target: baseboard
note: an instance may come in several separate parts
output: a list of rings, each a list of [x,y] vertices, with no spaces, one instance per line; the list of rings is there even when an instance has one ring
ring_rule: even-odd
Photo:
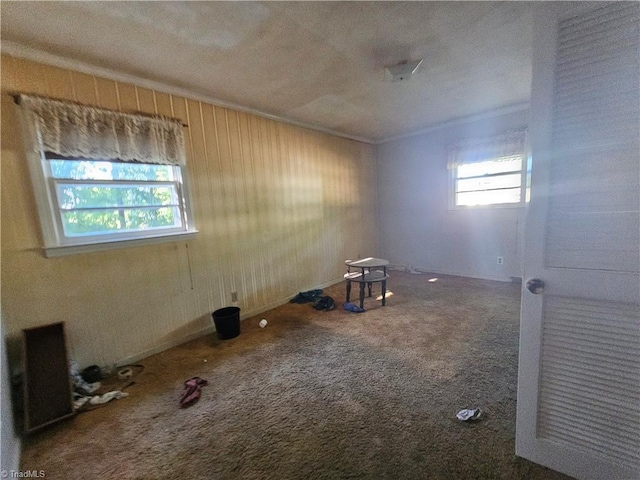
[[[206,335],[209,335],[215,332],[215,328],[213,324],[200,330],[177,339],[166,342],[156,347],[151,348],[139,353],[123,358],[116,362],[118,366],[133,364],[144,358],[151,356]],[[255,316],[287,303],[296,295],[294,294],[289,296],[279,299],[254,309],[243,312],[241,309],[241,320]],[[334,285],[343,281],[343,278],[337,278],[311,288],[307,290],[316,289],[322,289]]]
[[[174,347],[193,340],[207,334],[211,333],[215,331],[213,325],[210,326],[198,331],[179,338],[162,344],[158,346],[145,350],[141,352],[121,359],[116,362],[116,365],[121,366],[135,364],[140,360],[159,353]]]
[[[521,282],[521,277],[506,276],[508,277],[498,277],[483,275],[477,275],[453,271],[435,270],[422,267],[415,267],[413,266],[409,267],[405,265],[390,265],[389,268],[393,270],[399,270],[403,271],[408,268],[421,273],[426,273],[438,275],[445,275],[476,279],[496,281],[508,283],[514,282],[514,278]]]

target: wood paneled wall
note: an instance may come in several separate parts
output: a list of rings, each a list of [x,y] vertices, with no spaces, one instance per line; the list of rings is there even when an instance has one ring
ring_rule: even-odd
[[[211,329],[211,311],[231,303],[231,292],[237,291],[244,318],[281,303],[299,291],[332,283],[341,279],[345,259],[376,254],[375,154],[372,146],[165,93],[8,56],[2,56],[2,306],[10,335],[17,336],[21,329],[56,321],[66,321],[71,356],[84,365],[125,361],[163,349]],[[185,123],[188,168],[198,234],[196,240],[45,259],[37,213],[15,108],[10,92],[34,93],[127,112],[138,111],[178,117]]]

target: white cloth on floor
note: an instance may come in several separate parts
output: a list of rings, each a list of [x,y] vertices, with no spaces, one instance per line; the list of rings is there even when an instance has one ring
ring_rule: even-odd
[[[130,394],[120,391],[112,391],[101,395],[92,396],[88,403],[91,405],[97,405],[104,404],[114,399],[120,399],[128,396]]]
[[[76,410],[80,409],[83,406],[89,401],[90,397],[86,396],[84,397],[80,397],[74,400],[74,406]]]

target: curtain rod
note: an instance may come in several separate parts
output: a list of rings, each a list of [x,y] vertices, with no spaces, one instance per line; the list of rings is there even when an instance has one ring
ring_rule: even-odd
[[[15,104],[20,105],[21,101],[20,99],[21,95],[27,95],[29,94],[12,93],[8,93],[13,99]],[[128,112],[119,112],[124,113],[135,114],[152,117],[157,115],[148,114],[143,112],[137,111],[132,111]],[[67,101],[69,100],[64,100],[47,97],[41,97],[42,98],[50,98],[51,100],[62,101]],[[183,127],[189,128],[189,125],[185,123],[181,123]],[[76,103],[80,105],[87,106],[78,102],[71,102]],[[95,108],[101,108],[100,106]]]

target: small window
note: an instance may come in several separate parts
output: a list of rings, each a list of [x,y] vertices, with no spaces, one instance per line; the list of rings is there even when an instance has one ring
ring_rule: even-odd
[[[475,163],[462,164],[455,167],[454,180],[454,206],[481,206],[501,204],[517,204],[522,203],[523,197],[523,160],[522,156],[512,156],[487,160]]]
[[[527,191],[528,166],[525,154],[526,131],[513,131],[497,137],[465,140],[449,147],[450,193],[450,207],[456,209],[475,207],[504,206],[519,206],[525,203]]]
[[[43,235],[45,255],[55,256],[183,239],[195,234],[186,181],[183,128],[180,120],[123,113],[50,99],[19,95],[24,115],[28,157]]]

